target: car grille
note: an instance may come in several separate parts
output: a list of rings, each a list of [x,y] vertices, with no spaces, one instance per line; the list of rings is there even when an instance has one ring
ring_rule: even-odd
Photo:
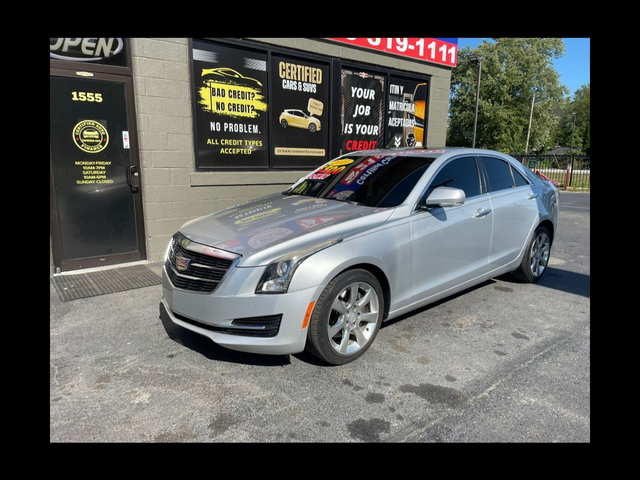
[[[278,333],[282,318],[282,314],[258,317],[234,319],[230,325],[220,326],[207,324],[190,319],[174,312],[172,312],[175,317],[182,321],[190,324],[210,331],[232,335],[267,338],[275,337]]]
[[[178,234],[172,239],[165,265],[165,269],[171,282],[176,288],[199,293],[211,293],[216,289],[232,267],[240,259],[239,255],[234,254],[188,241],[183,236]],[[178,265],[182,268],[179,272]]]

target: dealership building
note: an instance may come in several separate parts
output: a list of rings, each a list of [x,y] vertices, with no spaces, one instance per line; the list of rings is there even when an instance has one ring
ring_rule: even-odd
[[[398,148],[420,145],[436,149],[445,145],[451,74],[457,59],[457,38],[50,38],[50,275],[105,266],[161,261],[171,237],[188,220],[285,189],[292,183],[335,157],[354,151],[385,147]]]

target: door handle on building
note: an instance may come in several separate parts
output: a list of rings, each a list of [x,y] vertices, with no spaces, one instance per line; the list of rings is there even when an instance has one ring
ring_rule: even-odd
[[[139,174],[136,166],[131,166],[130,165],[128,174],[129,185],[132,192],[133,193],[138,193],[139,189]]]

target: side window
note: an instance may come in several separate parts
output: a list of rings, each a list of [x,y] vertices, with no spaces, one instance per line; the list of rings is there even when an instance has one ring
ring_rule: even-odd
[[[489,192],[493,192],[514,187],[514,181],[509,164],[503,160],[491,157],[482,157],[483,162],[488,175]]]
[[[522,186],[524,185],[528,185],[529,183],[525,178],[516,168],[512,167],[511,168],[516,187]]]
[[[474,157],[462,157],[454,160],[445,165],[432,181],[425,194],[424,198],[426,199],[434,189],[440,186],[444,186],[462,189],[465,193],[466,199],[481,194],[479,174]]]

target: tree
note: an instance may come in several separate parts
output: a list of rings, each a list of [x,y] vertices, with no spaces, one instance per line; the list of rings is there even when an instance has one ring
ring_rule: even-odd
[[[485,41],[473,50],[467,47],[459,51],[457,64],[452,73],[447,144],[453,146],[472,146],[478,67],[467,58],[472,53],[479,57],[482,63],[476,139],[476,146],[507,152],[524,152],[533,97],[535,97],[529,142],[529,151],[543,151],[554,146],[554,135],[557,131],[558,116],[553,112],[559,110],[569,89],[559,83],[559,75],[553,67],[553,60],[564,56],[564,44],[561,38],[493,38],[493,42]]]
[[[572,132],[573,134],[573,144],[574,148],[581,148],[584,153],[590,146],[590,83],[583,85],[574,93],[573,100],[567,101],[558,112],[556,112],[559,120],[555,135],[557,145],[569,147],[572,145]],[[575,130],[573,123],[573,113],[576,112],[575,121]]]
[[[584,131],[582,141],[582,149],[583,153],[588,154],[590,154],[590,120],[586,125]]]

